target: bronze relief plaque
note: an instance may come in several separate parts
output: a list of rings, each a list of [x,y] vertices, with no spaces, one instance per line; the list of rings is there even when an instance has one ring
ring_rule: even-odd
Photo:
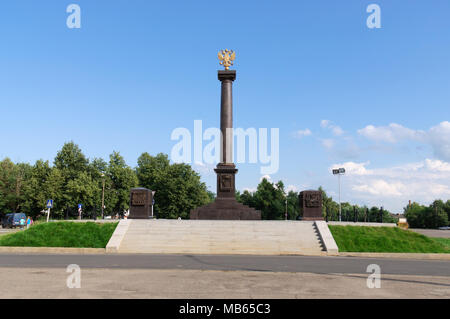
[[[228,192],[230,192],[232,189],[232,180],[233,176],[230,174],[222,174],[220,180],[220,185],[221,191]]]
[[[315,207],[320,207],[321,202],[321,198],[320,193],[306,193],[305,196],[305,206],[308,207],[312,208]]]
[[[132,193],[132,201],[131,205],[134,206],[145,206],[145,204],[146,194],[142,192],[134,192],[136,193]]]

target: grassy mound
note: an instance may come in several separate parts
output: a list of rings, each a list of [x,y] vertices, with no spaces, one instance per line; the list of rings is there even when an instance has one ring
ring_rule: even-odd
[[[450,250],[450,238],[430,238],[434,241],[438,242],[444,246],[449,250]]]
[[[27,230],[17,232],[0,237],[0,246],[29,247],[66,247],[89,248],[105,248],[118,223],[108,223],[80,222],[51,222],[49,223],[43,223],[34,225]]]
[[[330,230],[341,252],[378,252],[401,253],[450,253],[450,247],[447,241],[439,239],[431,238],[425,236],[414,232],[405,230],[395,227],[377,227],[355,226],[343,226],[329,225]]]

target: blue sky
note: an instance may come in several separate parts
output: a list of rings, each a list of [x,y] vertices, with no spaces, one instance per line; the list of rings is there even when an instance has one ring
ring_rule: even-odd
[[[217,51],[227,48],[235,50],[237,78],[234,84],[234,127],[280,128],[280,170],[270,176],[272,181],[282,180],[290,189],[301,190],[323,186],[333,197],[337,197],[337,179],[331,175],[330,167],[345,166],[348,173],[342,180],[342,200],[361,204],[380,205],[399,213],[410,199],[426,204],[435,198],[450,199],[450,18],[450,2],[444,0],[431,3],[424,1],[225,1],[31,1],[17,0],[2,3],[0,9],[0,80],[1,94],[0,157],[33,163],[40,158],[52,160],[65,141],[76,141],[88,157],[107,157],[114,150],[119,151],[132,167],[142,152],[170,154],[175,142],[170,139],[171,132],[179,126],[193,130],[194,120],[203,120],[203,128],[219,126],[220,83],[217,79]],[[260,164],[238,164],[237,189],[255,189],[261,177]],[[81,29],[68,29],[66,7],[73,2],[81,7]],[[366,7],[373,2],[381,7],[381,29],[368,29]],[[211,167],[197,167],[207,185],[215,192],[215,176]]]

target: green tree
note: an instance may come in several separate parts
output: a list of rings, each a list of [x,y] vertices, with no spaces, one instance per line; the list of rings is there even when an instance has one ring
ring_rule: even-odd
[[[448,215],[446,211],[445,212],[446,204],[441,200],[436,200],[429,206],[424,206],[419,204],[415,202],[408,206],[404,208],[404,212],[408,222],[411,228],[435,228],[448,225]]]
[[[339,204],[333,200],[332,196],[328,196],[324,189],[320,186],[318,190],[322,192],[323,215],[325,218],[327,211],[329,220],[339,221]]]
[[[26,189],[26,182],[31,174],[31,165],[24,163],[15,164],[8,158],[6,158],[0,162],[0,209],[2,213],[20,212],[24,205],[26,198],[25,187]]]
[[[83,182],[87,181],[91,182],[87,174],[89,161],[82,152],[78,145],[72,141],[64,144],[61,150],[57,152],[57,154],[54,160],[54,167],[58,172],[56,177],[61,184],[60,186],[63,191],[60,197],[54,198],[54,207],[52,211],[52,216],[75,215],[76,215],[76,208],[78,204],[86,205],[86,202],[79,202],[82,190],[80,190],[86,186],[81,185],[75,186],[74,182]],[[87,197],[83,197],[83,201],[85,200],[90,201]],[[89,189],[90,185],[85,187]],[[86,192],[84,196],[87,196]]]
[[[50,196],[52,192],[60,188],[60,186],[49,184],[50,177],[52,176],[52,171],[57,169],[51,169],[48,161],[38,160],[31,169],[30,177],[25,181],[24,188],[25,194],[24,211],[34,218],[38,217],[45,208],[46,200],[52,199]]]
[[[405,217],[407,218],[408,223],[411,228],[425,228],[425,213],[426,207],[419,204],[415,202],[411,203],[413,204],[407,206],[404,210]]]
[[[153,157],[147,153],[143,153],[138,160],[138,164],[136,171],[140,186],[156,191],[154,211],[157,213],[159,218],[189,218],[190,210],[208,203],[212,200],[212,194],[208,192],[205,183],[201,182],[199,174],[194,171],[189,164],[171,164],[167,155],[161,153]]]
[[[426,224],[427,228],[436,228],[449,225],[448,224],[448,217],[447,213],[444,208],[445,208],[445,203],[441,200],[435,200],[428,208],[426,213],[427,217],[426,220],[427,220]]]
[[[299,201],[298,197],[298,193],[292,190],[288,192],[287,197],[287,203],[288,219],[292,220],[296,220],[300,213]]]
[[[78,145],[72,141],[64,144],[61,150],[57,154],[54,161],[54,164],[56,168],[62,171],[64,177],[68,180],[77,178],[79,173],[87,170],[89,162],[88,160],[82,152]]]
[[[127,165],[124,159],[119,152],[113,152],[110,156],[109,165],[107,169],[107,174],[112,184],[108,198],[110,200],[109,204],[114,212],[121,214],[126,210],[129,209],[129,202],[130,190],[138,185],[138,179],[134,170]],[[100,198],[100,193],[97,197]]]
[[[447,219],[450,224],[450,200],[447,200],[443,206],[443,210],[447,213]]]
[[[97,199],[99,191],[98,185],[87,172],[80,172],[76,178],[72,180],[68,181],[65,194],[66,202],[69,207],[77,207],[81,203],[83,208],[83,215],[91,211],[96,203],[95,199]]]
[[[259,183],[259,184],[255,193],[251,193],[245,190],[238,200],[242,203],[261,211],[261,218],[266,220],[285,219],[285,204],[286,196],[283,182],[280,181],[275,184],[270,182],[265,178]]]

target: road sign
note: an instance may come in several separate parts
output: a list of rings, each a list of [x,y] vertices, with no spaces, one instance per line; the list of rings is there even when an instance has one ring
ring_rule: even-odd
[[[78,209],[81,209],[82,208],[82,204],[78,204]]]
[[[339,168],[339,173],[341,174],[345,173],[345,169],[343,168]]]
[[[54,200],[50,199],[46,201],[48,202],[47,203],[46,207],[48,208],[52,208],[53,206],[53,201]]]

